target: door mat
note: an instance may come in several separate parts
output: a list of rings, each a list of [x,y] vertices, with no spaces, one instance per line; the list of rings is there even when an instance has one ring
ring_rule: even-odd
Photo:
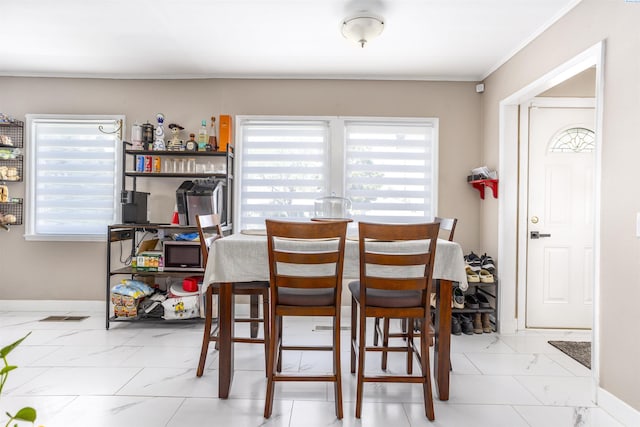
[[[548,341],[549,344],[555,347],[586,367],[591,369],[591,342],[573,341]]]

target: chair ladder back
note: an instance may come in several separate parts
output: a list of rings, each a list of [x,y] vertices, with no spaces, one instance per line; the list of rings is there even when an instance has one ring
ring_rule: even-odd
[[[205,266],[207,265],[209,248],[216,239],[223,237],[222,227],[221,226],[219,214],[207,214],[205,215],[196,215],[196,219],[203,262]]]
[[[365,301],[367,288],[395,290],[418,290],[422,292],[422,299],[426,302],[427,296],[431,291],[431,286],[437,238],[440,227],[440,223],[404,224],[380,224],[359,222],[359,231],[360,281],[360,300]],[[382,244],[409,241],[416,241],[420,252],[394,253],[374,252],[370,244],[376,244],[378,240]],[[384,277],[371,272],[374,266],[383,268],[390,267],[396,267],[405,274],[409,267],[422,267],[419,275],[417,271],[411,276],[395,276]],[[423,241],[428,243],[426,247],[421,245]]]
[[[302,289],[335,288],[337,297],[341,290],[347,221],[327,222],[292,222],[273,220],[266,220],[270,277],[271,285],[271,297],[274,304],[278,303],[278,287]],[[330,272],[323,270],[323,274],[311,275],[303,275],[302,270],[309,271],[301,266],[318,266],[327,264],[332,267]],[[284,265],[297,268],[284,270]],[[288,247],[288,242],[295,247]]]
[[[448,232],[448,236],[446,236],[448,241],[453,241],[454,237],[455,230],[457,223],[457,218],[450,218],[435,217],[434,222],[440,223],[440,230],[443,231]]]

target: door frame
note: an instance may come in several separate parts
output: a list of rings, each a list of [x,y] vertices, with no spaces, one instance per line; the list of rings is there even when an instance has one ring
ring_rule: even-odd
[[[601,165],[602,139],[603,97],[605,41],[601,41],[499,102],[499,169],[502,176],[498,202],[498,256],[501,266],[501,288],[499,298],[500,333],[515,333],[518,328],[518,295],[519,271],[523,269],[519,262],[520,244],[525,236],[520,235],[523,227],[518,227],[520,203],[519,195],[524,194],[519,180],[519,162],[521,154],[519,144],[519,105],[524,102],[591,67],[596,66],[595,114],[596,140],[594,177],[595,184],[594,195],[594,288],[592,339],[592,378],[599,387],[600,335],[599,323],[600,319],[600,247]]]
[[[520,172],[519,181],[518,220],[518,229],[517,234],[519,238],[518,243],[517,278],[517,330],[532,329],[526,327],[527,260],[528,244],[529,240],[528,231],[528,194],[529,182],[528,178],[529,172],[529,143],[530,127],[528,108],[534,106],[544,108],[596,108],[596,98],[548,97],[535,97],[520,104],[519,111],[520,126],[519,131],[519,168]],[[595,235],[594,237],[594,250],[595,248]],[[594,197],[594,209],[596,209]]]

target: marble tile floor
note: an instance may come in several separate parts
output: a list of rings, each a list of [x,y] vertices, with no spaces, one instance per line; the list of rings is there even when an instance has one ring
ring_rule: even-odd
[[[33,406],[39,414],[35,426],[56,427],[105,427],[128,426],[144,427],[257,426],[443,426],[506,427],[529,426],[620,426],[615,417],[593,404],[594,393],[590,371],[546,343],[548,339],[589,340],[589,332],[551,332],[529,331],[512,335],[488,334],[452,337],[452,371],[450,400],[446,402],[435,400],[436,421],[429,423],[424,414],[421,385],[400,384],[365,384],[362,420],[354,418],[356,379],[349,371],[349,331],[341,332],[341,350],[345,417],[341,422],[335,418],[332,385],[323,383],[277,383],[273,416],[267,420],[262,417],[266,384],[262,345],[236,344],[235,373],[230,399],[217,399],[217,355],[211,346],[204,377],[195,377],[202,335],[202,323],[175,324],[113,322],[109,331],[104,328],[104,313],[69,313],[0,311],[0,347],[8,344],[30,332],[30,336],[6,358],[19,367],[10,373],[0,400],[0,426],[7,422],[5,411],[13,412],[24,406]],[[285,340],[296,341],[330,342],[330,332],[318,327],[328,325],[324,319],[297,319],[285,323]],[[286,352],[283,367],[287,371],[327,372],[331,365],[328,352]],[[82,321],[40,322],[46,315],[89,315]],[[388,372],[401,373],[404,369],[404,357],[392,353]],[[379,354],[367,355],[367,372],[379,371]]]

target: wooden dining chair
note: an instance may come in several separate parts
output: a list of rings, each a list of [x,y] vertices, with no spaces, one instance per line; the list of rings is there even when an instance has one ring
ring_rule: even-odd
[[[415,348],[413,328],[408,328],[406,343],[401,346],[366,346],[366,319],[370,317],[388,319],[409,319],[411,325],[415,319],[419,321],[421,337],[427,337],[430,314],[429,296],[431,291],[433,268],[439,227],[439,223],[415,224],[378,224],[359,222],[359,245],[360,279],[349,284],[352,297],[351,332],[351,372],[356,374],[356,354],[357,356],[356,419],[361,417],[364,382],[373,382],[423,383],[425,415],[431,420],[435,418],[434,414],[428,345],[426,339],[420,339],[420,348]],[[365,356],[367,351],[380,352],[407,352],[407,375],[367,375],[365,371]],[[421,369],[421,376],[411,375],[414,355],[418,359]]]
[[[347,221],[323,222],[293,222],[266,220],[271,295],[270,302],[270,320],[272,327],[272,338],[268,354],[267,384],[264,417],[269,418],[272,412],[275,381],[326,381],[334,383],[335,401],[335,410],[338,420],[343,418],[341,369],[340,365],[340,317],[343,264]],[[320,316],[331,317],[333,324],[333,339],[331,345],[284,345],[283,340],[283,320],[284,316]],[[287,350],[310,351],[333,351],[333,373],[326,375],[299,375],[282,373],[282,352]]]
[[[378,345],[379,336],[383,336],[383,343],[388,344],[389,338],[401,338],[406,339],[407,335],[407,331],[408,319],[402,319],[400,323],[401,327],[401,331],[392,333],[390,331],[389,321],[386,322],[381,329],[379,324],[380,319],[376,317],[374,324],[374,345]],[[439,237],[449,241],[453,241],[458,218],[449,218],[435,217],[433,221],[440,224]],[[433,345],[435,332],[435,328],[432,321],[430,322],[429,329],[429,341],[430,345]],[[439,280],[434,278],[432,292],[435,292],[439,285]],[[382,359],[382,365],[383,369],[386,369],[387,359],[386,352]]]
[[[232,283],[233,295],[250,295],[250,316],[234,318],[235,322],[244,323],[250,322],[250,337],[233,336],[233,342],[250,343],[260,343],[265,345],[265,369],[267,365],[267,354],[269,345],[270,331],[268,312],[269,302],[269,282],[244,282],[242,283]],[[210,342],[215,342],[218,346],[218,323],[213,327],[213,295],[219,293],[219,286],[215,284],[209,284],[205,296],[205,324],[200,357],[197,372],[198,377],[203,375]],[[203,260],[203,264],[207,266],[209,248],[214,241],[224,237],[220,223],[219,215],[215,214],[207,215],[197,215],[196,218]],[[262,295],[263,307],[263,316],[259,316],[259,299]],[[263,338],[258,338],[259,323],[263,324]]]

